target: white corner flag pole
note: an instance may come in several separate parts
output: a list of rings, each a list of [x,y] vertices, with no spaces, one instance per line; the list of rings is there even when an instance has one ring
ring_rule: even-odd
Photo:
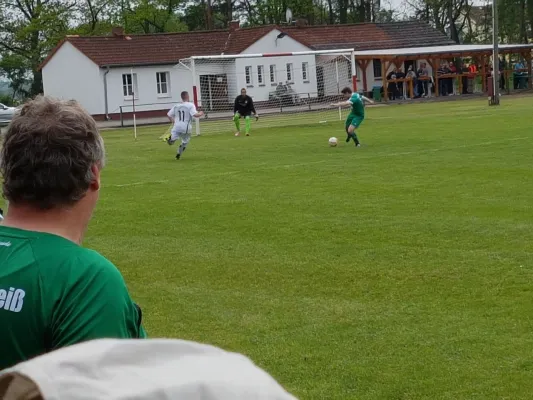
[[[133,113],[134,136],[134,139],[137,140],[137,134],[136,121],[135,102],[135,90],[134,79],[133,70],[131,67],[130,74],[131,72],[132,87]]]

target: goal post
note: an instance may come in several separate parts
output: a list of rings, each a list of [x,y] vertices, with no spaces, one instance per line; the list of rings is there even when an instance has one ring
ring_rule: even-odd
[[[181,69],[180,73],[191,85],[190,89],[195,106],[206,113],[206,117],[196,121],[196,135],[235,132],[236,128],[233,120],[235,99],[243,88],[253,100],[257,113],[260,117],[257,123],[252,123],[252,130],[264,128],[319,124],[337,121],[343,118],[344,110],[331,108],[330,103],[340,101],[342,88],[349,87],[357,91],[357,72],[354,49],[337,49],[333,50],[254,54],[203,56],[197,56],[182,60],[176,67]],[[244,121],[240,121],[242,132],[245,125]]]

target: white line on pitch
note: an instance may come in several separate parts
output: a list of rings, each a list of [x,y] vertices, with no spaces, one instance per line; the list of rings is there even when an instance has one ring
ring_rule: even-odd
[[[150,184],[168,183],[168,180],[158,180],[156,181],[148,181],[134,182],[130,183],[122,184],[104,185],[106,186],[119,187],[123,187],[136,186]]]
[[[482,142],[473,144],[438,148],[424,150],[390,153],[375,154],[361,157],[357,157],[357,159],[369,159],[383,157],[392,157],[406,155],[412,155],[459,149],[486,146],[496,144],[500,144],[517,141],[529,139],[529,137],[519,137],[503,140]],[[290,164],[274,165],[262,167],[255,167],[254,170],[267,170],[298,167],[328,162],[332,162],[331,158],[326,160],[322,160],[298,163]],[[168,183],[168,180],[160,180],[156,181],[145,181],[122,184],[107,185],[105,186],[120,187],[124,187],[163,183]],[[240,171],[229,171],[217,173],[198,175],[196,178],[223,176],[239,174],[247,171],[238,170]]]

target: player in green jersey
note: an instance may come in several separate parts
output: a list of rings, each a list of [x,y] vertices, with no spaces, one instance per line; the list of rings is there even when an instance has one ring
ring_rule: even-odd
[[[79,342],[100,338],[144,338],[145,333],[141,323],[141,310],[131,299],[121,273],[111,262],[96,252],[79,246],[83,237],[99,195],[100,186],[100,172],[104,165],[104,150],[103,141],[91,116],[74,101],[67,102],[44,97],[38,97],[23,106],[20,112],[15,115],[5,135],[0,157],[0,171],[3,177],[3,195],[10,202],[0,229],[0,370],[43,353]]]
[[[348,86],[341,91],[346,100],[344,101],[332,104],[333,107],[351,106],[351,110],[346,120],[345,126],[347,135],[346,142],[348,143],[352,138],[356,147],[360,147],[360,143],[357,136],[356,131],[364,120],[365,116],[365,102],[373,104],[374,102],[366,97],[357,93],[353,93]]]

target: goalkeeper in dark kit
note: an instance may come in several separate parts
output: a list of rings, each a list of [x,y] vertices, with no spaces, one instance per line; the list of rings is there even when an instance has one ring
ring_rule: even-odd
[[[257,121],[258,117],[253,101],[251,97],[247,95],[245,87],[243,88],[240,95],[236,97],[234,107],[234,115],[233,120],[235,124],[236,128],[235,136],[240,136],[241,131],[240,128],[240,122],[241,116],[245,121],[245,132],[246,136],[250,136],[251,120],[251,115],[253,114]]]

